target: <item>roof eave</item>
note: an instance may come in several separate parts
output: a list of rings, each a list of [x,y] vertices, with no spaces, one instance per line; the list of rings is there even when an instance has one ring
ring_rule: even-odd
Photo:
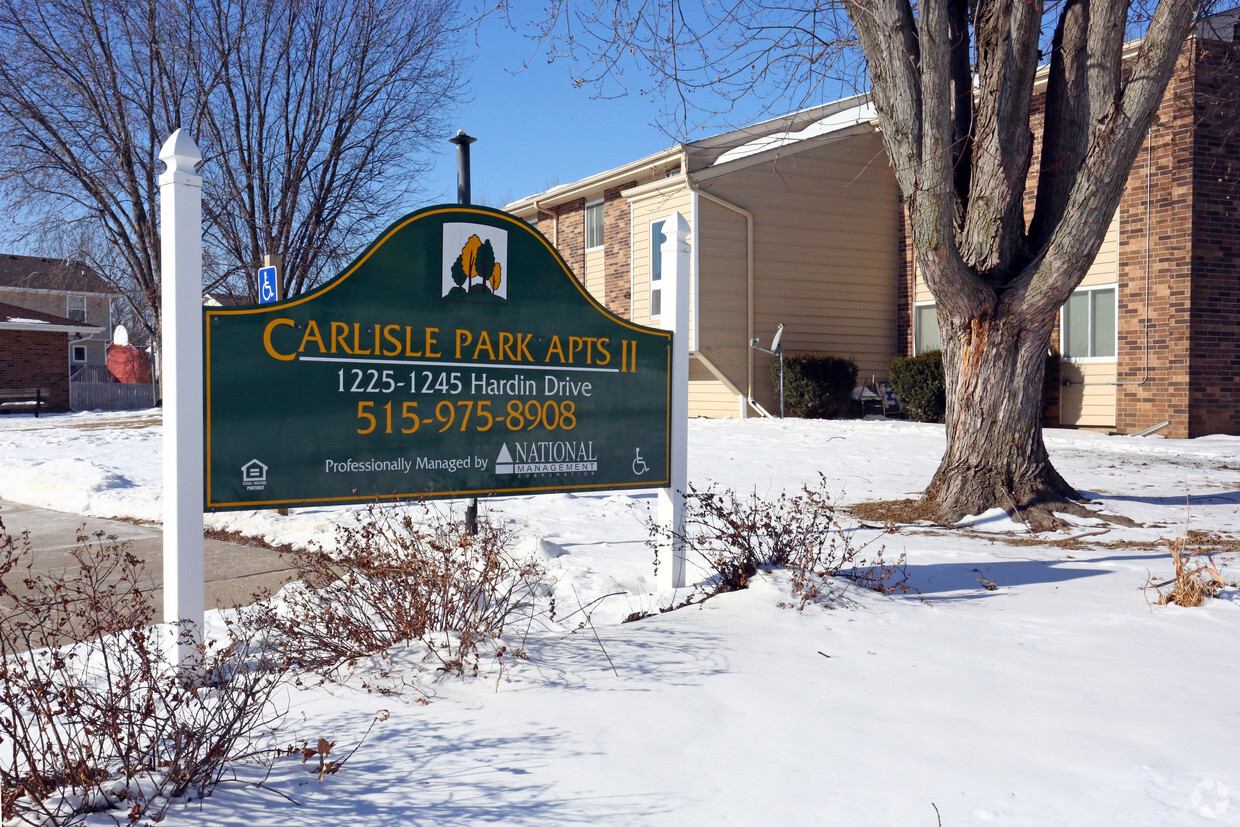
[[[520,199],[505,206],[503,210],[517,215],[532,214],[539,210],[558,206],[582,198],[584,193],[622,184],[644,171],[655,169],[673,160],[681,159],[685,145],[679,144],[669,148],[621,166],[588,177],[569,184],[558,186],[537,194]]]

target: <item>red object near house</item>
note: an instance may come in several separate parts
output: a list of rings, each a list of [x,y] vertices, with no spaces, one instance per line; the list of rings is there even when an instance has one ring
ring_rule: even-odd
[[[149,354],[132,346],[113,345],[108,345],[106,358],[108,370],[120,383],[133,384],[138,383],[145,384],[151,382],[151,359]]]

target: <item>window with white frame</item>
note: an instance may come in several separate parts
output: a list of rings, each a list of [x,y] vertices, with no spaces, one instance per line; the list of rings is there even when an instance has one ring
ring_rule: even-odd
[[[914,304],[914,355],[928,351],[941,349],[941,338],[937,315],[937,307],[932,301]]]
[[[79,344],[75,344],[71,346],[71,363],[76,364],[84,364],[87,360],[87,346]]]
[[[604,202],[601,200],[587,203],[585,210],[585,248],[603,247],[604,243]]]
[[[662,244],[667,241],[667,235],[663,232],[664,220],[650,222],[650,316],[653,318],[661,316],[662,260]]]
[[[1114,359],[1116,355],[1117,339],[1117,322],[1116,284],[1099,286],[1079,287],[1069,298],[1062,309],[1061,322],[1061,351],[1064,358],[1073,360],[1092,359]]]
[[[66,317],[75,321],[84,322],[87,320],[87,301],[85,295],[77,294],[68,294],[66,297]]]

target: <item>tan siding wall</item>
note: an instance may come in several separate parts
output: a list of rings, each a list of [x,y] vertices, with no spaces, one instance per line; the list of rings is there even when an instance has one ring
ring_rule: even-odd
[[[1112,427],[1116,425],[1117,378],[1117,362],[1062,362],[1060,369],[1060,379],[1073,382],[1069,387],[1060,387],[1060,402],[1059,421],[1061,425],[1087,427]],[[1083,280],[1081,286],[1117,283],[1119,276],[1119,215],[1118,210],[1108,227],[1106,235],[1093,264]],[[1062,347],[1062,342],[1057,342],[1057,346]]]
[[[584,271],[579,275],[585,287],[598,301],[603,302],[605,294],[605,257],[606,251],[604,247],[586,249],[584,255]]]
[[[704,182],[700,188],[749,210],[755,215],[755,275],[754,334],[768,343],[778,323],[785,324],[783,343],[787,351],[825,351],[857,359],[861,377],[886,377],[890,359],[896,354],[897,188],[878,135],[861,135]],[[777,395],[760,360],[755,366],[755,396],[769,409],[778,405]],[[744,327],[732,334],[744,347]],[[713,281],[703,260],[703,283]]]
[[[745,393],[748,383],[747,242],[747,223],[744,216],[711,201],[705,197],[699,197],[697,203],[699,290],[698,307],[701,317],[698,333],[697,349],[738,389]],[[732,397],[731,407],[726,415],[739,415],[739,399]],[[759,377],[756,382],[766,384],[765,378]]]
[[[934,298],[923,277],[917,270],[916,264],[914,263],[915,282],[914,293],[914,302],[918,303],[925,302],[933,302]]]
[[[659,326],[657,321],[650,318],[650,222],[665,218],[674,211],[679,211],[689,224],[690,232],[694,231],[695,221],[692,211],[692,194],[682,179],[674,179],[658,192],[645,195],[631,202],[632,228],[632,320],[640,324]],[[692,309],[693,299],[691,290],[690,305]]]
[[[689,376],[689,416],[718,418],[739,415],[739,400],[706,368],[698,361],[691,358]]]
[[[1113,427],[1116,423],[1116,389],[1114,385],[1096,383],[1115,383],[1117,374],[1115,362],[1063,362],[1060,366],[1060,377],[1074,383],[1069,387],[1060,387],[1060,421],[1063,425],[1094,427]]]
[[[657,192],[644,194],[631,201],[632,228],[632,318],[636,323],[660,326],[663,320],[650,318],[650,275],[651,271],[650,222],[667,218],[673,211],[679,211],[689,224],[691,235],[690,242],[695,246],[702,243],[699,257],[706,252],[708,242],[716,240],[719,231],[713,227],[706,232],[705,240],[698,239],[697,228],[700,223],[693,211],[693,194],[681,178],[669,182]],[[703,417],[737,416],[739,412],[739,400],[699,361],[690,359],[689,415]],[[702,285],[704,305],[702,313],[704,319],[709,319],[716,308],[710,294],[715,280],[712,273],[709,287]],[[695,301],[696,293],[691,279],[690,294],[690,328],[696,323]],[[744,314],[744,295],[742,290],[740,312]],[[743,339],[745,329],[743,321],[738,335]],[[703,272],[710,273],[710,269],[703,266]],[[741,227],[741,244],[745,229]],[[691,342],[695,350],[699,343]],[[741,264],[743,273],[744,259],[743,254]],[[719,217],[711,213],[712,219]]]
[[[1082,286],[1110,284],[1117,282],[1119,270],[1119,211],[1117,210],[1109,225],[1102,245],[1090,269],[1082,281]]]

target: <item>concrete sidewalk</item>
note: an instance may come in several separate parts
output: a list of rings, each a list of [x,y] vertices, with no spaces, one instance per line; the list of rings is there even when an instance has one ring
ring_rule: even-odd
[[[158,612],[162,612],[162,527],[89,517],[33,507],[0,500],[0,517],[7,533],[16,538],[24,531],[28,531],[33,560],[32,574],[64,572],[73,573],[77,565],[71,555],[80,533],[92,536],[101,531],[128,543],[131,551],[145,563],[145,572],[155,589],[154,602]],[[207,609],[252,603],[252,595],[264,588],[275,590],[293,578],[295,572],[278,553],[266,548],[208,539],[204,541],[205,563],[205,604]]]

